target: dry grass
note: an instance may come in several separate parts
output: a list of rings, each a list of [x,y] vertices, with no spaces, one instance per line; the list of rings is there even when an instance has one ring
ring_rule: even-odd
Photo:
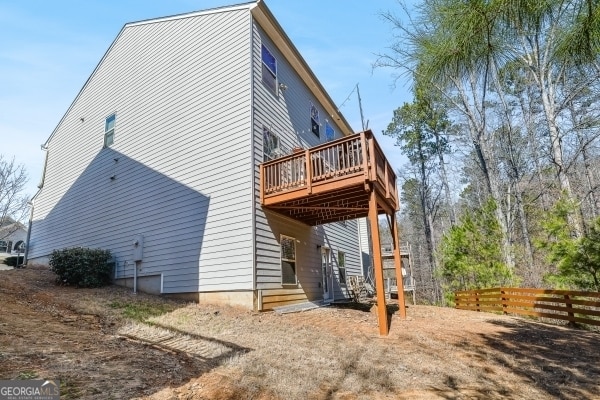
[[[61,379],[64,398],[115,399],[286,399],[509,399],[600,399],[600,355],[598,351],[598,333],[564,328],[504,316],[424,306],[409,307],[407,321],[394,316],[389,337],[381,338],[377,335],[376,316],[363,308],[323,308],[296,314],[253,313],[233,308],[181,303],[141,294],[135,295],[123,288],[77,289],[54,286],[48,270],[26,270],[2,271],[0,286],[3,310],[0,316],[0,378],[14,378],[27,375]],[[101,390],[94,382],[104,383]]]

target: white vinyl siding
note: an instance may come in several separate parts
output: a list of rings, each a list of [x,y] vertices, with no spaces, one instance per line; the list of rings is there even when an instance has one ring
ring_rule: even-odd
[[[144,258],[141,265],[140,275],[163,274],[165,293],[229,290],[249,290],[253,289],[252,206],[252,175],[249,156],[251,145],[251,83],[250,14],[247,8],[134,24],[123,29],[55,131],[49,143],[49,156],[44,186],[35,200],[30,258],[48,256],[53,249],[74,246],[98,247],[111,250],[126,276],[132,274],[132,240],[138,234],[144,236]],[[97,128],[113,110],[118,110],[118,140],[105,149]]]
[[[372,264],[371,257],[371,244],[368,221],[367,218],[360,218],[357,220],[359,235],[359,246],[361,255],[362,269],[364,277],[369,277]]]
[[[298,285],[310,300],[322,298],[323,292],[321,285],[321,255],[320,246],[324,245],[332,249],[335,279],[333,295],[337,298],[348,296],[346,287],[338,284],[339,276],[336,261],[338,249],[346,254],[347,275],[361,275],[360,258],[357,226],[356,221],[349,221],[345,224],[336,223],[312,227],[267,210],[263,210],[260,204],[259,191],[260,186],[258,165],[263,161],[263,126],[268,126],[279,136],[279,150],[284,153],[299,145],[304,148],[315,146],[326,141],[325,135],[316,136],[311,130],[311,104],[319,111],[320,123],[324,125],[326,113],[311,94],[308,88],[257,24],[254,24],[254,127],[255,143],[254,148],[255,168],[254,172],[255,186],[256,218],[256,288],[267,291],[286,288],[282,284],[279,239],[281,234],[296,238],[296,270]],[[275,98],[262,81],[261,46],[264,42],[277,60],[278,82],[286,85],[288,89]],[[332,121],[328,121],[336,133],[336,138],[341,137],[342,129]]]

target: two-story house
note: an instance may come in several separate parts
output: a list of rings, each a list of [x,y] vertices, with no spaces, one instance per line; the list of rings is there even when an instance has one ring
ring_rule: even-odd
[[[348,297],[347,276],[363,274],[360,236],[365,237],[366,224],[356,218],[367,216],[369,193],[375,184],[382,188],[379,212],[393,213],[398,205],[394,174],[370,132],[356,135],[263,1],[125,24],[43,147],[47,155],[40,190],[34,197],[28,260],[45,263],[53,249],[79,246],[108,249],[115,257],[117,282],[151,292],[179,296],[202,302],[228,303],[260,311],[300,301],[331,300]],[[360,186],[361,192],[346,188],[347,179]]]

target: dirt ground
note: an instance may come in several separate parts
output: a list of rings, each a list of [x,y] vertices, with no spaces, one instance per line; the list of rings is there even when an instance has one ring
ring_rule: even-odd
[[[393,315],[389,337],[378,337],[376,316],[367,305],[354,307],[327,307],[295,314],[256,313],[233,308],[181,303],[143,294],[135,295],[125,288],[80,289],[56,286],[53,274],[41,266],[0,272],[0,379],[59,379],[63,399],[150,399],[159,400],[194,399],[504,399],[600,399],[600,333],[591,331],[556,326],[518,318],[428,306],[409,306],[406,321]]]

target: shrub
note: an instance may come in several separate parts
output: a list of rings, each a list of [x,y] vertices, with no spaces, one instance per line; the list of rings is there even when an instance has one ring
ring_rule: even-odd
[[[49,262],[52,271],[57,274],[56,283],[64,285],[72,285],[80,287],[99,287],[110,284],[114,265],[111,261],[112,257],[110,251],[99,249],[93,249],[77,247],[53,251]]]
[[[18,265],[22,264],[24,260],[24,256],[18,256],[20,257],[15,256],[11,256],[6,258],[3,260],[3,263],[9,266],[16,267],[18,267]]]

